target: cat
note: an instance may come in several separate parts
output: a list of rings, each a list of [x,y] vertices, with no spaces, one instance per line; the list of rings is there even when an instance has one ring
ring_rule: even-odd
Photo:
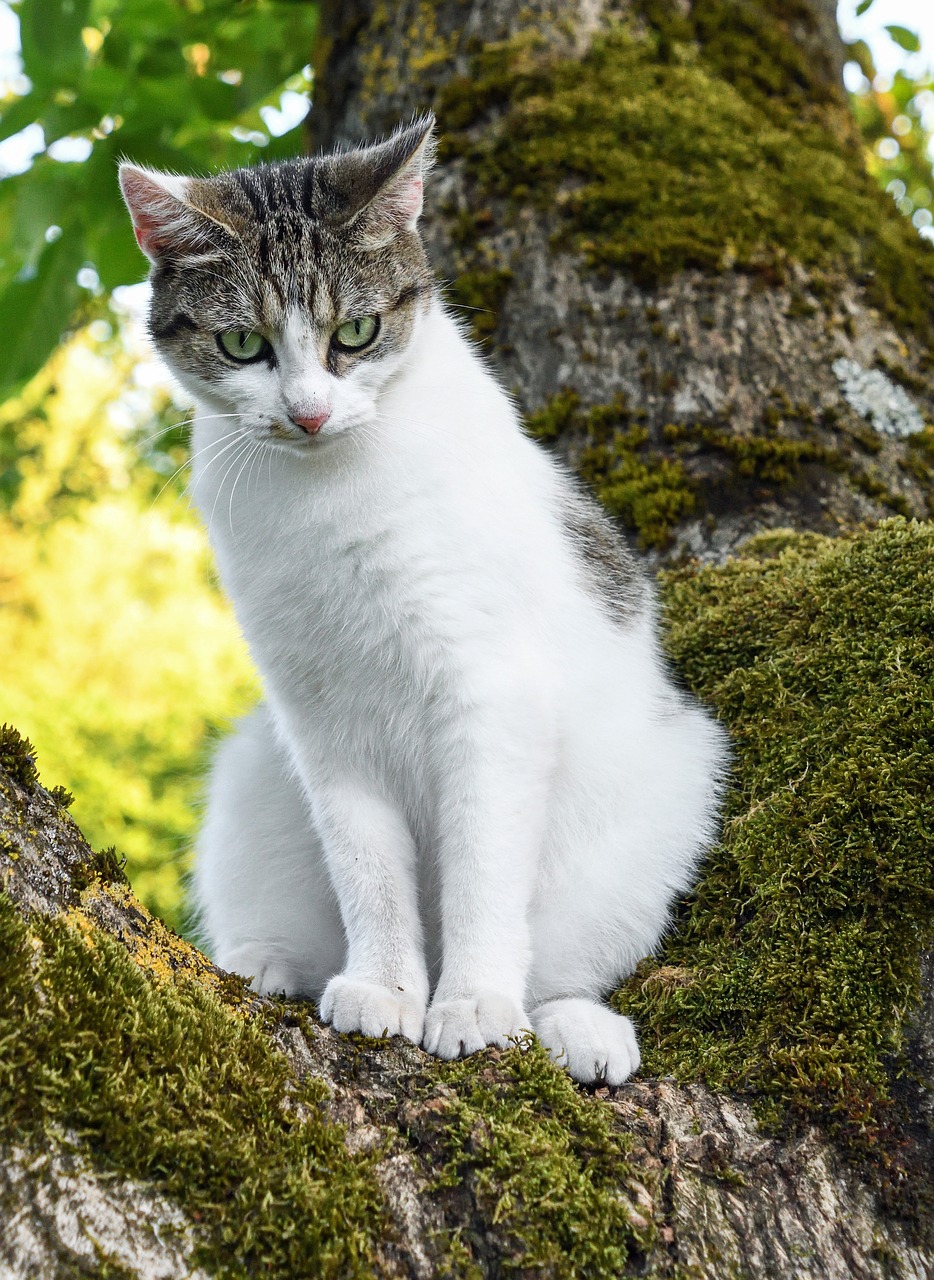
[[[511,1041],[529,1028],[577,1081],[621,1084],[641,1061],[635,1029],[603,999],[660,942],[674,897],[686,890],[714,833],[728,747],[719,724],[673,682],[660,655],[652,584],[601,509],[564,467],[523,432],[517,410],[442,301],[417,227],[433,148],[433,118],[426,115],[376,145],[191,179],[123,163],[119,176],[139,244],[151,261],[150,335],[196,406],[192,489],[212,541],[222,579],[263,679],[265,699],[216,753],[193,877],[194,895],[211,955],[222,966],[250,977],[257,992],[312,997],[336,1031],[400,1035],[447,1059]]]

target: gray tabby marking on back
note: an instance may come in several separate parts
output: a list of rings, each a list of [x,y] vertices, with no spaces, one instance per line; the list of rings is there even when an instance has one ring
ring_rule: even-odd
[[[595,499],[572,480],[566,487],[562,512],[562,523],[576,550],[582,572],[592,595],[598,599],[616,621],[629,624],[645,611],[651,599],[646,574],[626,545],[621,535]]]

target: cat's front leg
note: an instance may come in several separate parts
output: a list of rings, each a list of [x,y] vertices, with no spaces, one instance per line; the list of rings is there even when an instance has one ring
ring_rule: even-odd
[[[548,788],[554,757],[551,717],[540,687],[522,688],[514,682],[492,691],[487,704],[465,729],[455,750],[442,803],[440,852],[443,962],[441,975],[426,1019],[424,1048],[446,1059],[468,1054],[491,1044],[504,1045],[532,1025],[524,1007],[531,956],[529,908],[544,831]]]
[[[342,777],[318,777],[311,789],[312,814],[321,839],[328,871],[336,893],[348,944],[344,969],[327,983],[320,1002],[321,1017],[342,1032],[359,1031],[368,1036],[401,1035],[417,1043],[422,1040],[428,985],[414,874],[415,852],[413,839],[402,814],[371,785],[349,773]]]

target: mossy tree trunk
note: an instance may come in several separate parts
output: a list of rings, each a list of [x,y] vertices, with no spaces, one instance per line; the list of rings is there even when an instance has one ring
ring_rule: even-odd
[[[932,498],[932,328],[934,253],[869,178],[841,83],[843,58],[832,0],[639,0],[553,5],[537,0],[409,0],[399,3],[324,3],[311,140],[315,147],[375,136],[419,109],[436,111],[442,140],[440,168],[430,191],[427,236],[452,303],[460,304],[529,419],[530,428],[569,458],[651,554],[720,557],[751,531],[788,525],[830,532],[895,513],[925,516]]]

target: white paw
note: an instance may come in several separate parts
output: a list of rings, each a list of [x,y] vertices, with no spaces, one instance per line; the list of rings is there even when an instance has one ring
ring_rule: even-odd
[[[529,1028],[529,1019],[519,1004],[509,997],[498,992],[486,990],[467,998],[437,1002],[430,1007],[426,1016],[423,1046],[428,1052],[447,1060],[473,1053],[491,1044],[507,1047],[510,1040]]]
[[[300,966],[271,950],[252,944],[234,949],[218,958],[221,967],[249,978],[251,989],[259,995],[288,996],[312,996],[314,993],[307,981]]]
[[[536,1008],[532,1015],[532,1026],[538,1038],[556,1062],[565,1067],[573,1078],[582,1083],[603,1083],[613,1086],[620,1085],[638,1069],[641,1059],[634,1026],[630,1019],[616,1013],[608,1007],[586,999],[576,998],[550,1001]]]
[[[340,1032],[359,1032],[374,1038],[390,1037],[400,1035],[416,1043],[421,1041],[425,1015],[425,1002],[420,996],[344,975],[338,974],[327,983],[320,1004],[320,1017]]]

